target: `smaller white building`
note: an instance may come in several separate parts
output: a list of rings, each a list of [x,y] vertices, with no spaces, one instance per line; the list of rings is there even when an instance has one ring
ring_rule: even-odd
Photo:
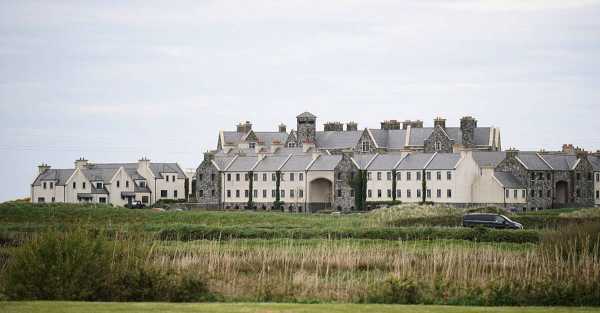
[[[136,163],[107,163],[93,164],[82,158],[75,161],[75,167],[71,169],[53,169],[46,164],[40,165],[38,175],[31,186],[31,202],[36,203],[58,202],[71,203],[103,203],[121,206],[139,201],[146,205],[150,205],[162,200],[181,200],[186,199],[185,191],[186,177],[185,173],[177,163],[153,163],[144,157]]]

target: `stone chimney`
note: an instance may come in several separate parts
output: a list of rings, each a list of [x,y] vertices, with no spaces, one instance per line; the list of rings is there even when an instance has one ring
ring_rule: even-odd
[[[402,124],[402,129],[406,130],[410,125],[410,128],[423,128],[423,122],[420,120],[410,121],[412,120],[405,120]]]
[[[396,130],[401,129],[401,124],[399,121],[395,120],[386,120],[381,122],[381,129],[384,130]]]
[[[282,123],[280,125],[279,123],[278,130],[281,133],[285,133],[287,132],[286,125]]]
[[[244,121],[246,122],[241,122],[238,124],[237,125],[237,132],[246,133],[248,133],[251,129],[252,131],[252,123],[249,121]]]
[[[475,143],[474,142],[474,134],[475,130],[477,127],[477,120],[470,116],[467,116],[460,119],[460,126],[462,133],[462,143],[464,147],[470,148],[474,147]]]
[[[324,131],[343,131],[343,124],[339,122],[328,122],[324,124]]]
[[[88,164],[88,160],[86,160],[86,159],[82,157],[80,158],[74,162],[74,164],[76,169],[80,169],[86,167]]]
[[[573,145],[571,144],[563,144],[562,148],[562,152],[565,153],[569,154],[573,154],[575,153],[575,149]]]
[[[346,124],[346,131],[357,131],[358,127],[357,123],[356,123],[352,121],[351,121]]]
[[[584,150],[580,149],[579,148],[577,152],[576,150],[576,155],[577,159],[587,160],[588,158],[588,152]]]
[[[143,157],[139,160],[138,161],[138,169],[149,169],[150,165],[150,161],[147,157]],[[206,152],[205,154],[205,159],[206,157]]]
[[[441,117],[438,117],[434,119],[434,127],[440,126],[443,129],[447,128],[446,127],[446,119],[445,119]]]
[[[514,148],[508,148],[510,149],[506,150],[506,158],[513,158],[517,156],[518,156],[519,152],[520,151]]]
[[[39,174],[41,174],[50,169],[52,167],[45,163],[43,163],[38,166]]]

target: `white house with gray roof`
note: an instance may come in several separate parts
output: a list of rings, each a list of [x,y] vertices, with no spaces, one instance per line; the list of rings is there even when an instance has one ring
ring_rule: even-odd
[[[76,161],[73,169],[54,169],[45,164],[39,166],[39,173],[31,186],[31,202],[36,203],[58,202],[73,203],[103,203],[122,206],[135,201],[139,201],[146,205],[150,205],[160,200],[181,200],[186,199],[186,175],[177,163],[153,163],[144,157],[136,163],[91,163],[82,158]]]

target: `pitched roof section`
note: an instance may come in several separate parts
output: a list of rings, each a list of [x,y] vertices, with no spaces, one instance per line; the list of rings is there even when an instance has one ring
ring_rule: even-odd
[[[368,170],[393,170],[403,157],[403,154],[378,154],[373,160],[368,167]]]
[[[459,161],[460,161],[461,155],[457,153],[436,153],[435,156],[427,166],[426,169],[431,170],[446,170],[455,169]]]
[[[315,145],[319,148],[324,149],[349,149],[353,148],[357,145],[360,138],[362,134],[362,131],[316,131]]]
[[[505,172],[494,172],[494,177],[499,181],[502,186],[506,188],[517,189],[526,189],[523,185],[513,174]]]
[[[379,147],[391,149],[401,149],[405,148],[406,142],[406,130],[389,130],[373,129],[369,129],[374,139]]]
[[[186,178],[186,175],[177,163],[150,163],[150,168],[154,175],[157,177],[163,178],[161,173],[176,173],[179,179],[180,178]]]
[[[234,158],[233,156],[226,156],[224,157],[215,157],[213,160],[216,165],[217,165],[217,169],[222,171],[223,170],[229,165]]]
[[[497,152],[473,152],[472,156],[475,161],[479,167],[495,167],[499,165],[506,157],[506,152],[499,151]]]
[[[258,161],[258,158],[254,156],[239,156],[227,167],[226,171],[231,172],[244,172],[251,171]]]
[[[370,161],[377,155],[375,154],[357,154],[352,157],[352,158],[361,170],[367,169],[367,165],[368,166]]]
[[[285,163],[281,169],[281,171],[304,171],[312,161],[313,157],[310,155],[292,155]]]
[[[56,181],[56,185],[64,185],[69,178],[71,177],[75,170],[73,169],[48,169],[37,177],[33,184],[35,186],[40,186],[42,181]]]
[[[431,159],[435,153],[411,153],[406,156],[399,164],[397,168],[399,170],[407,170],[424,169]]]
[[[594,171],[600,171],[600,155],[598,156],[592,156],[594,155],[590,156],[589,155],[588,159],[592,165]]]
[[[575,166],[577,162],[577,156],[570,154],[540,154],[541,157],[555,170],[565,171],[572,170]]]
[[[517,157],[525,166],[528,170],[551,170],[551,168],[540,158],[536,152],[519,152],[517,156]]]
[[[109,183],[115,174],[116,174],[120,167],[116,167],[98,168],[95,167],[91,168],[87,168],[80,170],[84,175],[90,182],[97,181],[101,181],[105,183]]]
[[[310,167],[309,170],[312,171],[330,171],[334,170],[337,165],[338,165],[342,158],[342,156],[340,155],[320,155]]]
[[[257,141],[266,146],[271,146],[274,141],[278,141],[283,145],[287,140],[288,134],[284,132],[259,132],[251,131],[256,137]],[[239,143],[243,142],[247,134],[247,133],[232,131],[222,131],[223,135],[224,141],[223,145],[233,145],[237,146]]]
[[[290,156],[268,156],[264,158],[254,167],[253,171],[259,171],[257,172],[266,171],[270,171],[270,172],[279,170],[281,167],[289,157]]]

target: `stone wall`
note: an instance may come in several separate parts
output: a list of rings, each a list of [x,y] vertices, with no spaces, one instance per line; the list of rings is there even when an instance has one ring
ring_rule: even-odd
[[[593,207],[595,202],[594,199],[594,181],[593,168],[591,164],[586,157],[583,157],[578,164],[573,174],[574,197],[574,201],[573,201],[576,206],[580,206]],[[578,196],[577,190],[581,191]]]
[[[207,209],[220,208],[221,200],[221,176],[218,170],[213,164],[211,159],[205,157],[205,159],[196,170],[196,186],[195,195],[198,203],[206,207]]]
[[[353,175],[358,175],[358,170],[348,155],[343,155],[342,159],[334,170],[334,176],[335,180],[334,185],[334,196],[333,209],[347,212],[355,210],[355,203],[354,196],[352,196],[352,187],[351,182]],[[341,191],[341,196],[338,196],[338,191]]]
[[[424,141],[424,152],[428,153],[437,152],[445,152],[449,153],[453,152],[454,140],[450,139],[441,127],[436,127],[433,131],[431,135]],[[440,150],[436,149],[436,144],[438,141],[440,144]]]
[[[477,121],[472,117],[469,116],[461,118],[460,122],[460,126],[462,133],[462,143],[464,147],[470,148],[474,146],[474,132],[476,127],[477,129]]]
[[[366,130],[364,130],[357,144],[354,148],[354,152],[359,153],[375,153],[377,149],[376,150],[375,144]],[[369,148],[370,148],[368,152],[363,152],[363,142],[369,142]]]

